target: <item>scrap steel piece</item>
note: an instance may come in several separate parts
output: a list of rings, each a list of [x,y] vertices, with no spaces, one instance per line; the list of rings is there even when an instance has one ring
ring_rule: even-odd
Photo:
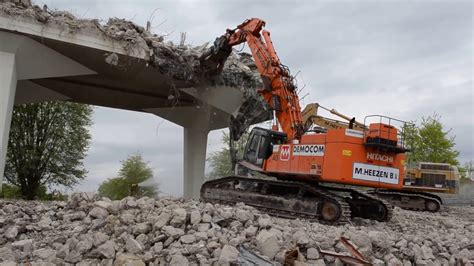
[[[354,257],[362,261],[367,261],[365,258],[348,239],[342,236],[341,235],[340,240],[344,245],[351,253]]]
[[[342,236],[341,236],[339,240],[349,251],[352,255],[353,257],[343,254],[331,251],[321,250],[322,249],[319,250],[320,254],[331,256],[338,258],[343,262],[353,265],[371,265],[371,264],[356,248],[348,239]]]
[[[298,249],[293,249],[285,252],[284,259],[284,266],[289,266],[294,265],[295,261],[298,259],[299,253]]]
[[[251,250],[246,247],[241,245],[238,249],[239,251],[238,259],[238,263],[239,265],[248,266],[272,266],[275,264],[270,261],[257,254]]]
[[[371,265],[371,263],[365,260],[362,260],[358,258],[353,257],[343,254],[331,251],[323,250],[319,250],[320,254],[331,256],[338,258],[343,262],[344,262],[351,265]]]

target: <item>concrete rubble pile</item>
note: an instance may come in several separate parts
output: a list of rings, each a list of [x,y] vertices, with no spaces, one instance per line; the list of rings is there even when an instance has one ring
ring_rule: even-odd
[[[436,214],[406,211],[396,208],[393,219],[387,223],[356,219],[347,225],[334,226],[301,220],[293,220],[271,217],[243,204],[230,206],[166,198],[157,199],[128,197],[118,202],[84,193],[71,195],[69,202],[48,202],[0,201],[0,265],[15,265],[13,263],[30,262],[34,265],[72,264],[85,265],[225,265],[237,263],[244,264],[244,258],[253,257],[261,265],[279,265],[284,263],[286,251],[298,249],[298,255],[295,262],[299,265],[322,265],[329,264],[342,265],[339,258],[320,254],[324,251],[347,253],[339,240],[341,236],[348,238],[368,261],[376,265],[442,265],[452,265],[474,259],[474,207],[453,207]]]
[[[179,45],[164,40],[164,37],[153,33],[148,29],[126,20],[117,18],[110,18],[104,25],[97,19],[79,19],[69,12],[65,11],[51,10],[46,6],[41,7],[33,4],[28,0],[0,0],[0,16],[4,16],[19,20],[23,19],[32,20],[36,23],[58,27],[66,33],[73,34],[83,32],[107,40],[112,40],[114,44],[122,47],[131,54],[144,54],[149,66],[156,68],[159,72],[172,78],[177,82],[185,82],[187,87],[203,85],[208,87],[214,85],[235,87],[240,89],[244,96],[244,99],[249,101],[248,105],[252,105],[254,114],[252,120],[259,122],[271,118],[271,114],[268,110],[268,106],[255,90],[263,85],[252,58],[247,54],[233,52],[226,62],[222,74],[216,77],[209,77],[206,73],[206,69],[200,65],[199,57],[208,47],[209,43],[194,47],[189,45]],[[119,64],[118,55],[112,54],[105,58],[106,62],[114,66]],[[249,117],[248,110],[241,110],[245,115]]]

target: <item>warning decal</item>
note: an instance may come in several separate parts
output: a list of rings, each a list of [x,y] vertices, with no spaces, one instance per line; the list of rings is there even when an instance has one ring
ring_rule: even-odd
[[[353,179],[357,179],[361,180],[379,182],[391,184],[399,184],[399,169],[390,167],[386,167],[374,165],[359,163],[354,163],[353,168]]]
[[[274,153],[279,151],[279,145],[273,145],[273,149],[272,150]]]
[[[362,131],[350,129],[346,129],[345,131],[345,135],[353,137],[362,138],[364,137],[364,133]]]

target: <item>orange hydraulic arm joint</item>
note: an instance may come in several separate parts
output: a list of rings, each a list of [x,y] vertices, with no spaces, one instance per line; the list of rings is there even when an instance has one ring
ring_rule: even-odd
[[[286,66],[282,65],[279,58],[276,53],[268,31],[262,29],[265,25],[264,21],[256,18],[252,18],[245,21],[233,30],[227,29],[225,34],[215,40],[214,46],[201,56],[201,61],[210,68],[210,73],[219,74],[225,62],[231,51],[231,47],[246,42],[249,46],[258,70],[262,77],[264,86],[259,92],[276,113],[277,119],[282,129],[287,135],[288,140],[299,140],[304,132],[301,110],[294,80]]]

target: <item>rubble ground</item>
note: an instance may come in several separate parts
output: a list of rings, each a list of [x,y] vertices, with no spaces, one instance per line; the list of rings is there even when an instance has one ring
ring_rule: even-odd
[[[342,265],[339,259],[329,256],[321,256],[320,250],[348,253],[346,249],[338,240],[343,236],[349,239],[366,259],[377,265],[453,265],[474,259],[474,207],[446,207],[439,213],[413,212],[395,208],[392,220],[385,223],[355,218],[349,224],[334,226],[299,219],[293,220],[271,217],[243,204],[231,206],[167,198],[154,199],[145,197],[137,199],[130,197],[115,201],[80,192],[71,196],[68,202],[12,201],[0,200],[0,265],[29,262],[33,265],[59,265],[224,265],[240,263],[242,247],[254,253],[246,256],[254,257],[262,261],[270,261],[277,265],[283,263],[285,251],[299,248],[298,262],[302,265],[323,265],[331,264]]]

